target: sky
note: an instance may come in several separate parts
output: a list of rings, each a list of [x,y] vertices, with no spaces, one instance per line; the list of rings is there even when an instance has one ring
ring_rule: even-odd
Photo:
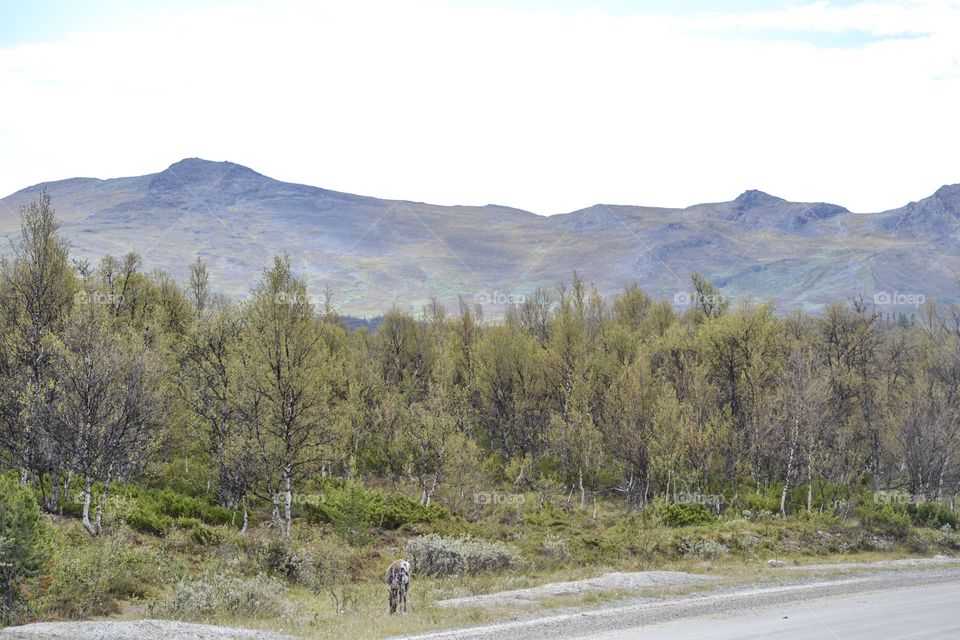
[[[751,187],[796,201],[829,201],[863,213],[895,208],[960,179],[960,1],[648,0],[445,0],[354,0],[345,2],[184,0],[102,1],[0,0],[0,196],[43,181],[79,176],[105,178],[154,173],[185,157],[233,161],[279,179],[365,195],[449,204],[504,204],[547,215],[603,203],[673,206],[728,200]]]

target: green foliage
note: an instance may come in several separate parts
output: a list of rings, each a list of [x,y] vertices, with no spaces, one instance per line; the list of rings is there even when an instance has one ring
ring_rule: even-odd
[[[911,531],[911,520],[904,507],[889,504],[879,505],[872,502],[861,503],[855,510],[855,514],[860,518],[862,524],[878,534],[891,536],[897,538],[905,538]]]
[[[192,540],[200,546],[214,546],[220,543],[222,538],[217,532],[201,524],[193,526],[190,530],[190,535]]]
[[[385,494],[379,491],[366,489],[358,483],[347,482],[340,485],[328,483],[323,494],[300,497],[308,520],[315,523],[330,523],[341,537],[353,546],[361,546],[370,542],[370,528],[395,529],[407,524],[432,522],[449,517],[449,512],[435,504],[424,506],[402,494],[397,493]]]
[[[124,493],[133,498],[134,503],[125,522],[136,531],[158,536],[165,536],[176,521],[182,528],[196,528],[196,525],[221,525],[232,524],[235,519],[231,512],[204,499],[186,495],[167,489],[148,489],[132,486],[123,488]],[[188,524],[180,524],[185,520],[189,520]]]
[[[771,495],[765,495],[753,493],[749,493],[741,498],[742,504],[742,508],[757,513],[766,512],[775,513],[779,513],[780,509],[779,495],[775,496]]]
[[[658,504],[656,508],[657,516],[665,525],[673,527],[706,524],[717,520],[716,516],[700,503],[688,503],[669,502]]]
[[[22,603],[24,583],[39,573],[47,555],[47,546],[45,542],[45,527],[40,517],[39,508],[31,492],[9,476],[0,475],[0,622],[8,622],[14,619]]]
[[[72,530],[62,534],[56,545],[50,582],[38,600],[40,613],[45,617],[77,620],[116,613],[119,608],[118,601],[122,599],[143,599],[149,596],[169,578],[175,564],[155,549],[126,539],[122,532],[116,535],[91,539],[82,531]]]
[[[945,525],[955,530],[958,524],[957,515],[946,506],[936,502],[926,502],[917,504],[907,504],[906,511],[914,525],[936,529],[942,529]]]
[[[448,517],[450,512],[435,503],[425,506],[403,494],[397,493],[391,493],[383,496],[379,514],[377,514],[377,526],[389,529],[394,529],[406,524],[434,522]]]
[[[136,531],[162,537],[166,535],[173,523],[173,519],[168,516],[150,509],[148,505],[137,505],[130,514],[127,519],[127,524]]]

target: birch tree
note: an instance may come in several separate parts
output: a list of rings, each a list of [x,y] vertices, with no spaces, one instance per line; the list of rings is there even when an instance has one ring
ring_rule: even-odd
[[[296,483],[306,471],[330,454],[325,450],[332,437],[324,376],[325,348],[318,319],[308,298],[304,282],[293,275],[288,258],[277,257],[255,290],[246,309],[246,325],[242,345],[243,395],[240,415],[249,441],[259,459],[262,487],[274,506],[274,516],[284,536],[289,537],[291,532],[293,497]]]
[[[157,426],[160,407],[158,367],[142,343],[113,331],[108,316],[96,305],[85,305],[77,308],[71,316],[57,349],[57,372],[62,391],[55,408],[55,424],[51,434],[65,453],[73,470],[83,481],[82,523],[90,535],[98,535],[103,529],[103,516],[110,484],[117,476],[142,459],[147,449],[153,429]],[[94,518],[89,517],[95,482],[102,483]]]

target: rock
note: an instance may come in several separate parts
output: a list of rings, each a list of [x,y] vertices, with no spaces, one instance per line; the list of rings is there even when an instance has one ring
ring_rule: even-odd
[[[769,559],[766,564],[770,567],[776,568],[785,566],[786,564],[784,561],[775,559]]]

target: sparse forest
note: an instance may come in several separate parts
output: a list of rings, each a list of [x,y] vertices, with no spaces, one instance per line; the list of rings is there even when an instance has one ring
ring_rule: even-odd
[[[960,309],[928,303],[911,316],[888,317],[863,300],[837,301],[820,312],[779,314],[770,305],[730,304],[707,280],[692,276],[692,306],[683,313],[635,288],[604,298],[576,274],[560,287],[537,289],[495,319],[468,298],[451,311],[434,300],[417,315],[389,310],[376,330],[350,329],[336,313],[336,292],[309,291],[287,257],[275,257],[246,299],[234,302],[216,294],[210,267],[198,259],[183,284],[160,272],[146,272],[138,255],[107,256],[92,264],[72,260],[48,195],[22,210],[22,224],[0,276],[0,576],[2,619],[77,618],[114,613],[120,601],[142,602],[155,615],[199,619],[259,616],[231,607],[197,613],[176,608],[184,589],[219,591],[212,573],[297,597],[331,598],[336,615],[364,605],[355,590],[412,539],[442,545],[467,539],[496,547],[480,553],[495,573],[522,561],[552,567],[682,555],[707,540],[736,551],[742,531],[712,537],[716,522],[737,520],[746,526],[792,527],[837,530],[864,550],[902,543],[923,527],[940,536],[951,534],[960,483]],[[187,561],[170,561],[163,575],[144,575],[147,554],[221,558],[216,572]],[[643,532],[680,527],[684,537],[643,544]],[[225,544],[254,568],[223,569]],[[99,600],[86,603],[89,575],[101,577]],[[124,587],[107,566],[131,568]],[[783,527],[778,529],[770,548],[783,552]],[[414,558],[415,579],[432,568]]]

